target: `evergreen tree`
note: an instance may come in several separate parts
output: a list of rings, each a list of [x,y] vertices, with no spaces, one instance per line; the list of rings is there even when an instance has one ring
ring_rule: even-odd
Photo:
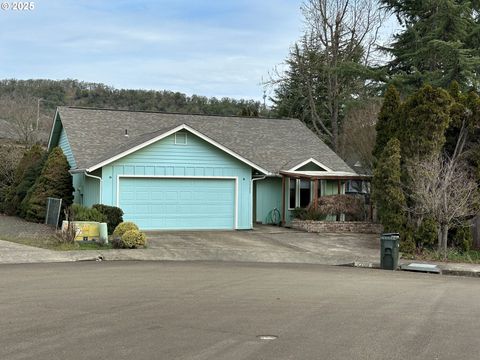
[[[450,121],[449,126],[446,132],[446,141],[444,149],[448,156],[453,156],[457,146],[458,138],[463,127],[467,130],[464,134],[466,138],[459,144],[475,153],[480,144],[477,142],[480,137],[480,96],[472,90],[467,93],[460,91],[458,83],[453,82],[449,89],[450,95],[454,101],[450,109]],[[473,161],[472,158],[472,153],[469,153],[469,162]],[[457,151],[462,150],[457,148]]]
[[[480,85],[480,41],[479,2],[468,0],[382,0],[381,2],[396,15],[398,20],[403,26],[401,32],[395,35],[393,43],[386,49],[393,57],[387,66],[392,80],[408,93],[427,83],[434,86],[447,88],[452,81],[457,81],[464,90],[473,87],[477,89]]]
[[[62,198],[62,208],[69,206],[73,200],[73,191],[72,178],[69,172],[70,167],[65,156],[60,148],[56,147],[50,153],[42,170],[41,174],[23,201],[22,206],[25,210],[26,220],[39,222],[44,221],[46,213],[47,197]]]
[[[401,152],[403,160],[424,159],[433,155],[438,155],[446,141],[445,132],[449,124],[450,118],[449,110],[453,100],[445,90],[431,87],[430,85],[426,85],[417,91],[404,102],[399,109],[398,115],[399,119],[399,127],[397,133],[398,138],[401,144]]]
[[[387,143],[391,138],[395,137],[398,125],[397,113],[401,103],[399,93],[394,85],[390,85],[385,92],[384,99],[375,128],[376,130],[376,140],[373,152],[374,158],[378,160]]]
[[[349,1],[305,0],[301,8],[305,19],[306,29],[303,38],[293,47],[287,60],[287,71],[270,82],[277,86],[274,99],[275,109],[280,116],[296,117],[303,121],[337,152],[339,148],[339,136],[348,102],[371,97],[370,91],[378,75],[370,66],[378,29],[383,20],[383,10],[377,7],[370,0]]]
[[[379,159],[374,172],[372,183],[374,200],[377,205],[378,217],[380,222],[384,227],[384,232],[398,232],[402,233],[406,223],[405,208],[406,204],[404,195],[401,184],[401,171],[400,162],[401,158],[400,151],[400,143],[398,139],[392,138],[387,143]]]
[[[29,190],[33,185],[39,176],[44,162],[46,158],[46,153],[39,145],[35,145],[25,152],[17,167],[13,184],[10,186],[5,199],[5,206],[4,208],[7,215],[18,215],[22,216],[21,205]]]

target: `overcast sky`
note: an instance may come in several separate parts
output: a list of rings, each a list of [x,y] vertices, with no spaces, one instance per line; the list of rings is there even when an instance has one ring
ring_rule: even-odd
[[[69,78],[92,82],[99,82],[119,88],[170,90],[207,96],[261,99],[263,94],[262,79],[268,78],[268,73],[285,59],[289,48],[301,35],[303,27],[299,0],[44,0],[34,1],[34,10],[26,11],[0,10],[0,78],[29,79],[34,78],[64,79]]]

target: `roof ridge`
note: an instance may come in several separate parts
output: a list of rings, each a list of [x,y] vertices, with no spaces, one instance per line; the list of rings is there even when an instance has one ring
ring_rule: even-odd
[[[286,120],[290,121],[295,120],[301,121],[299,119],[293,118],[284,118],[270,117],[258,116],[256,117],[252,116],[230,115],[213,114],[209,114],[190,112],[179,112],[163,111],[141,110],[132,110],[124,109],[106,108],[88,107],[78,106],[58,106],[58,108],[64,108],[84,110],[94,110],[120,112],[140,113],[155,114],[181,115],[185,115],[204,116],[211,117],[234,118],[252,119],[273,120]]]

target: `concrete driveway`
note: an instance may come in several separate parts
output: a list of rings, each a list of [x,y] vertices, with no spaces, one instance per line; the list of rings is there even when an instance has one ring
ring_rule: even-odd
[[[270,226],[257,226],[254,230],[244,231],[148,232],[148,248],[131,250],[118,249],[100,250],[55,251],[22,245],[0,240],[0,263],[23,263],[56,262],[103,259],[108,260],[151,260],[226,261],[257,262],[322,264],[335,265],[350,264],[356,262],[379,263],[379,241],[378,236],[366,234],[317,234]]]
[[[259,262],[303,263],[338,265],[350,263],[356,261],[379,262],[379,236],[368,234],[333,234],[327,233],[317,234],[270,226],[258,226],[252,231],[207,231],[185,232],[148,232],[149,249],[145,250],[156,256],[167,256],[174,260],[205,260]]]

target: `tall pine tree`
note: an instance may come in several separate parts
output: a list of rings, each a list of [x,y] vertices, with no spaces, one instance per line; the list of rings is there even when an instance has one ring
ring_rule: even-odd
[[[417,91],[404,102],[399,109],[398,116],[400,121],[397,135],[401,145],[402,158],[405,160],[424,159],[433,155],[438,155],[446,141],[445,132],[449,124],[450,118],[450,108],[452,100],[448,93],[444,89],[433,88],[428,84]]]
[[[381,154],[375,169],[372,183],[373,187],[373,198],[377,205],[377,210],[379,221],[384,227],[384,232],[398,232],[402,233],[406,223],[405,208],[406,204],[401,182],[401,166],[400,143],[398,139],[392,138],[387,143]]]
[[[40,175],[33,186],[28,193],[21,205],[25,210],[26,220],[40,222],[45,220],[47,200],[48,197],[58,198],[62,198],[62,208],[69,206],[72,202],[74,189],[72,183],[72,177],[69,172],[70,167],[66,158],[61,148],[57,147],[50,152]]]
[[[478,89],[480,84],[480,24],[479,20],[480,2],[468,0],[380,0],[383,4],[395,14],[402,25],[402,30],[394,36],[394,41],[385,49],[394,57],[387,66],[392,81],[402,87],[402,92],[409,93],[425,84],[447,88],[452,81],[457,81],[464,90],[472,87]]]
[[[398,124],[397,113],[401,103],[399,93],[394,85],[390,85],[385,92],[384,99],[375,128],[376,130],[376,141],[373,153],[375,159],[378,160],[388,141],[397,135],[396,134]]]

